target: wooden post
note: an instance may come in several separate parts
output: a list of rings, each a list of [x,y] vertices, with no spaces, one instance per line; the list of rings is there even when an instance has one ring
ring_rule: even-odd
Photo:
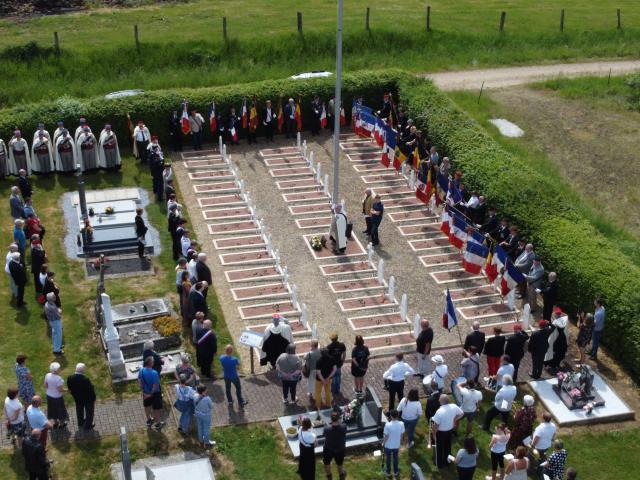
[[[367,7],[366,10],[366,16],[365,27],[368,32],[370,29],[370,7]]]
[[[140,50],[139,33],[138,24],[134,25],[134,36],[136,48],[137,51],[141,51]]]
[[[227,18],[225,17],[222,18],[223,36],[223,38],[226,42],[227,38]]]
[[[301,12],[297,12],[297,27],[298,33],[302,34],[302,14]]]
[[[429,32],[431,31],[430,22],[431,6],[427,6],[426,23],[426,28],[427,32]]]
[[[560,22],[560,31],[563,32],[564,28],[565,10],[563,9],[561,9]]]
[[[503,33],[505,21],[506,17],[506,13],[507,12],[503,11],[501,13],[499,31]]]
[[[485,82],[483,80],[481,87],[478,98],[477,102],[479,105],[480,101],[482,95]]]
[[[619,7],[616,11],[617,19],[617,29],[621,29],[621,10]]]
[[[55,31],[54,34],[54,46],[56,55],[60,55],[59,36],[57,31]]]

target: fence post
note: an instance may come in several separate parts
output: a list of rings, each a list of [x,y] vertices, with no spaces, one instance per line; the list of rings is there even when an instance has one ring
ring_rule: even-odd
[[[565,10],[563,9],[561,9],[560,22],[560,31],[563,32],[564,28]]]
[[[501,13],[499,31],[503,33],[505,21],[506,17],[506,13],[507,12],[503,11]]]
[[[139,33],[138,24],[134,25],[134,36],[136,48],[137,51],[141,51],[140,50]]]
[[[60,55],[59,36],[57,31],[55,31],[54,34],[54,46],[56,55]]]
[[[302,34],[302,14],[301,12],[297,12],[297,27],[298,33]]]
[[[223,34],[223,38],[226,42],[227,38],[227,18],[223,16],[222,21]]]
[[[619,7],[616,11],[617,19],[617,29],[621,29],[621,10]]]
[[[426,23],[426,28],[427,32],[429,32],[431,31],[430,22],[431,6],[427,6]]]
[[[368,32],[370,29],[370,7],[366,7],[366,16],[365,27]]]

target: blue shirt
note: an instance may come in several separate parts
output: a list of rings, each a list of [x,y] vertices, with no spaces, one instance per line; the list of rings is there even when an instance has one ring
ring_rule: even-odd
[[[596,308],[594,314],[594,331],[599,332],[603,330],[604,329],[605,319],[605,309],[602,305],[601,307]]]
[[[138,379],[141,381],[143,393],[147,394],[151,394],[160,391],[160,377],[157,371],[152,368],[144,367],[139,372]],[[157,386],[154,388],[154,384]]]
[[[24,250],[26,246],[26,237],[23,229],[16,226],[14,228],[13,234],[14,240],[18,245],[20,250]]]
[[[223,376],[225,379],[232,380],[238,379],[237,366],[239,365],[239,361],[237,357],[225,355],[220,355],[220,362],[223,368]]]
[[[41,410],[32,406],[27,408],[27,417],[30,425],[32,429],[37,429],[42,430],[45,426],[47,422],[47,418]]]
[[[384,211],[384,207],[381,201],[377,201],[379,202],[374,202],[371,209],[381,213],[378,215],[372,215],[372,220],[376,222],[381,222]]]

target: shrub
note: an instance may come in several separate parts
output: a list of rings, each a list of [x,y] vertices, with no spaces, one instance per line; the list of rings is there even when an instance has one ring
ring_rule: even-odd
[[[629,87],[629,96],[628,101],[631,108],[635,110],[640,110],[640,74],[635,74],[630,76],[625,80],[625,84]]]
[[[166,315],[166,316],[157,317],[153,319],[153,325],[161,336],[166,337],[175,336],[179,336],[181,332],[181,324],[180,320],[174,317]]]

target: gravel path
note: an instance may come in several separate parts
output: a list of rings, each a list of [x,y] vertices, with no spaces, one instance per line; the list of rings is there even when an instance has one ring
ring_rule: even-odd
[[[619,61],[606,61],[528,66],[473,70],[438,73],[424,73],[419,76],[433,80],[434,84],[444,90],[479,90],[484,82],[484,89],[492,89],[536,82],[558,77],[603,76],[610,75],[620,75],[640,71],[640,60],[621,60]]]

